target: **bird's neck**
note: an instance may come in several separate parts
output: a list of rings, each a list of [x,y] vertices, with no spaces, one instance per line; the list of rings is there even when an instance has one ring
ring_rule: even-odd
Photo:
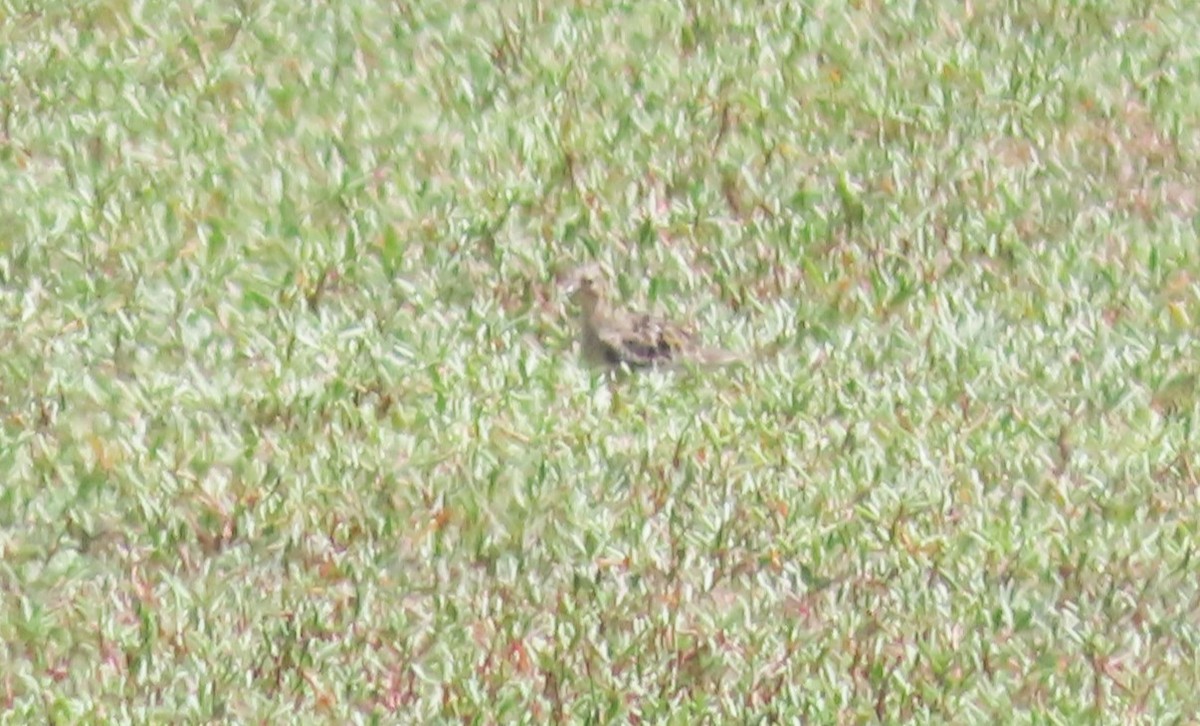
[[[582,301],[582,315],[585,326],[591,327],[604,320],[610,315],[608,307],[605,301],[599,298],[589,298]]]

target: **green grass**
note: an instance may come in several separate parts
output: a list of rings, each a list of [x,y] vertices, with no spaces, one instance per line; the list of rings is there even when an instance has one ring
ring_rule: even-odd
[[[4,2],[0,8],[0,708],[12,722],[417,721],[759,722],[1172,723],[1200,710],[1197,460],[1200,156],[1200,23],[1185,2],[875,3],[312,3]],[[597,258],[615,268],[624,296],[696,322],[711,344],[780,347],[762,364],[724,374],[644,375],[613,385],[588,373],[573,356],[571,314],[554,281],[568,266]]]

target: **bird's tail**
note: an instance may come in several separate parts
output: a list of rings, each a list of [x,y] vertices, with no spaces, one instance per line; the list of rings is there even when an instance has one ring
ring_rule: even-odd
[[[703,348],[696,352],[694,357],[697,363],[705,367],[721,367],[739,364],[751,364],[767,360],[778,355],[783,346],[781,342],[776,341],[766,345],[760,346],[751,351],[739,352],[716,348]]]
[[[695,360],[702,365],[708,367],[718,367],[742,363],[747,363],[752,361],[755,357],[745,353],[741,353],[717,348],[703,348],[695,352]]]

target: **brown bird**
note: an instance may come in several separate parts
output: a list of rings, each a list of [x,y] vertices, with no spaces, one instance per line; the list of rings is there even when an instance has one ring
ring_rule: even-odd
[[[566,286],[580,307],[581,349],[585,361],[592,365],[609,369],[642,369],[654,367],[672,367],[689,363],[705,366],[718,366],[746,360],[744,356],[728,351],[703,346],[692,329],[649,314],[623,311],[612,304],[606,277],[599,265],[592,263],[576,269],[566,280]]]

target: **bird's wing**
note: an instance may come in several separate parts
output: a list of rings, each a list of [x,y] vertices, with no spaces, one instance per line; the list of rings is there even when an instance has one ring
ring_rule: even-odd
[[[626,365],[633,368],[641,368],[677,362],[691,348],[695,346],[695,336],[690,330],[653,316],[644,314],[622,318],[598,329],[597,336],[602,346],[605,359],[611,365]]]

